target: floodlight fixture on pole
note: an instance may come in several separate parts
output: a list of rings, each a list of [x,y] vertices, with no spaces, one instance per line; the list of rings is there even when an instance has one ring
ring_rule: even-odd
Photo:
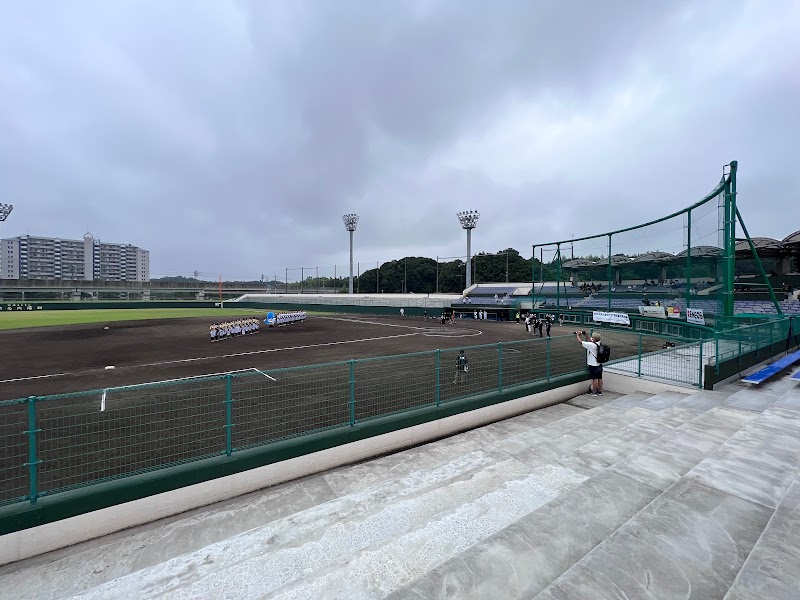
[[[356,229],[359,218],[357,214],[347,214],[342,217],[346,228],[349,233],[350,241],[350,252],[349,275],[349,282],[348,293],[353,295],[353,234]]]
[[[13,205],[0,203],[0,222],[5,221],[13,209]]]
[[[467,289],[472,286],[471,275],[471,232],[476,226],[480,215],[478,211],[471,210],[457,213],[457,216],[463,229],[467,230],[467,252],[466,275],[466,287]]]

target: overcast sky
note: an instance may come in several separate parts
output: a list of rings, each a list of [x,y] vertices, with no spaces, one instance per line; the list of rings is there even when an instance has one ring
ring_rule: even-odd
[[[602,232],[660,217],[698,200],[718,183],[724,164],[739,160],[739,204],[751,234],[782,238],[800,228],[800,34],[800,0],[720,1],[413,1],[58,0],[34,2],[0,0],[0,202],[13,203],[15,211],[0,228],[0,238],[25,234],[79,239],[88,231],[108,242],[131,243],[150,250],[152,275],[204,273],[207,277],[252,278],[284,272],[284,267],[346,265],[349,241],[340,216],[351,211],[361,215],[355,238],[355,260],[371,265],[405,256],[465,255],[465,236],[454,213],[471,208],[481,212],[472,250],[494,252],[510,246],[529,256],[534,243]]]

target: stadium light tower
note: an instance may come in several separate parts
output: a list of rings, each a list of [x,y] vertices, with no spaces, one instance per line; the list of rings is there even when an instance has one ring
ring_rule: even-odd
[[[471,232],[476,226],[480,215],[478,211],[465,211],[457,213],[457,215],[463,229],[467,230],[467,252],[466,275],[466,289],[472,286],[471,276]]]
[[[0,222],[5,221],[13,209],[13,205],[0,203]]]
[[[348,292],[349,294],[353,294],[353,234],[356,229],[359,218],[357,214],[347,214],[342,217],[346,228],[349,233],[350,241],[349,287]]]

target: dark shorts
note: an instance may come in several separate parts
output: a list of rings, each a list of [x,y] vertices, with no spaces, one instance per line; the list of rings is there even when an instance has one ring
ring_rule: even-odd
[[[602,379],[602,375],[603,369],[602,365],[597,366],[588,366],[588,370],[590,379]]]

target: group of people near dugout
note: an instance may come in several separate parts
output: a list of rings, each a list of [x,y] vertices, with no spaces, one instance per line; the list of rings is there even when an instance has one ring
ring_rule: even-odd
[[[243,318],[219,323],[215,323],[210,326],[210,338],[212,342],[244,335],[257,333],[259,330],[259,319],[251,317]]]

